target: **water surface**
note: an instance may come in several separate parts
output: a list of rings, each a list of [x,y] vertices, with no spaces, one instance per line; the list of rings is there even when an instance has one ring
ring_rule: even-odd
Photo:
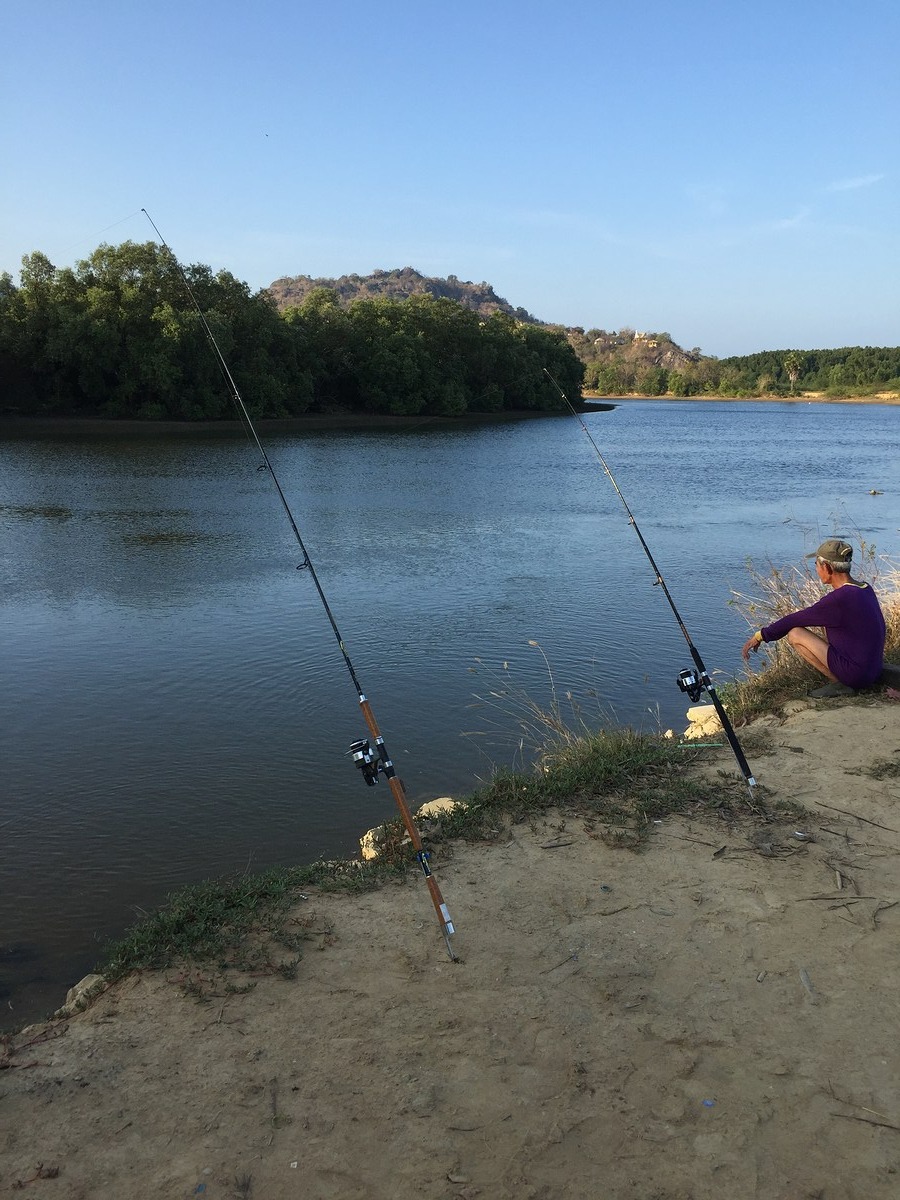
[[[67,987],[93,966],[101,946],[178,885],[227,872],[354,854],[359,833],[395,812],[388,787],[366,788],[346,754],[351,740],[366,734],[352,681],[268,475],[243,436],[147,434],[15,436],[0,440],[0,647],[5,672],[0,704],[4,768],[0,810],[0,997],[9,1025],[58,1006]],[[673,680],[691,657],[627,517],[579,424],[568,417],[499,425],[277,435],[266,444],[351,657],[413,803],[472,790],[494,765],[523,761],[521,694],[546,707],[556,698],[589,721],[683,728],[685,703]],[[727,602],[731,587],[746,588],[745,559],[791,563],[831,533],[860,531],[882,551],[897,555],[900,508],[895,480],[897,413],[883,406],[630,401],[585,418],[632,510],[707,667],[723,679],[738,671],[745,628]]]

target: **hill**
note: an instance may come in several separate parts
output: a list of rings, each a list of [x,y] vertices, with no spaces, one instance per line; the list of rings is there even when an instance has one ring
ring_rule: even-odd
[[[648,394],[666,394],[671,373],[690,372],[702,358],[699,349],[687,352],[673,342],[669,334],[662,332],[638,332],[626,326],[617,331],[571,327],[541,321],[521,307],[515,307],[497,294],[491,284],[461,281],[454,274],[444,278],[424,276],[411,266],[387,271],[378,269],[368,276],[349,274],[336,279],[316,278],[305,275],[279,278],[267,288],[280,312],[301,305],[317,289],[327,289],[335,294],[342,309],[359,300],[378,299],[401,301],[420,295],[450,299],[485,317],[501,311],[516,321],[563,333],[585,369],[585,387],[613,394],[627,393],[636,389]]]
[[[351,274],[335,279],[315,278],[305,275],[281,278],[273,282],[267,290],[280,311],[301,304],[315,290],[324,288],[336,293],[342,306],[361,299],[404,300],[416,295],[428,295],[436,299],[452,299],[486,318],[496,312],[504,312],[518,321],[530,324],[544,324],[521,307],[515,308],[496,293],[490,284],[461,281],[454,274],[445,278],[425,277],[411,266],[387,271],[377,270],[366,276]]]
[[[577,328],[567,330],[569,340],[579,357],[585,363],[604,359],[630,361],[638,364],[662,367],[668,370],[681,369],[690,364],[698,362],[702,356],[698,347],[689,353],[678,346],[667,332],[638,332],[626,327],[612,332],[595,329],[585,332]]]
[[[341,309],[360,299],[405,300],[418,295],[450,299],[487,318],[496,313],[503,313],[515,321],[564,335],[583,368],[583,387],[590,393],[605,395],[766,397],[801,395],[805,392],[836,398],[858,398],[896,392],[900,383],[900,348],[850,347],[834,350],[775,350],[722,359],[702,354],[699,346],[686,351],[665,332],[637,331],[627,326],[611,331],[598,328],[569,327],[541,320],[499,296],[488,282],[471,283],[450,275],[445,279],[425,276],[411,267],[386,271],[380,269],[367,276],[349,274],[334,280],[307,276],[284,277],[273,282],[267,290],[280,311],[299,305],[318,288],[334,292]]]
[[[626,326],[617,331],[571,327],[541,321],[521,307],[515,307],[497,294],[490,283],[461,281],[454,275],[443,278],[425,276],[410,266],[399,269],[377,270],[369,275],[348,274],[337,279],[315,278],[305,275],[279,278],[266,289],[280,311],[300,305],[318,288],[334,292],[342,308],[356,301],[370,299],[405,300],[418,295],[450,299],[485,317],[501,311],[516,321],[563,332],[585,369],[587,388],[626,392],[637,387],[652,394],[666,393],[669,372],[682,372],[696,365],[702,357],[698,348],[689,353],[673,342],[669,334],[661,332],[638,332]]]

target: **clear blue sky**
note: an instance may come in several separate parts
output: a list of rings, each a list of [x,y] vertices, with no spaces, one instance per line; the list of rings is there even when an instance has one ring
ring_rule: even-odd
[[[668,330],[679,344],[721,356],[764,349],[900,344],[900,4],[895,0],[761,0],[745,6],[725,0],[649,0],[641,4],[531,0],[456,0],[451,4],[389,0],[185,0],[150,4],[124,0],[6,0],[2,8],[0,266],[17,276],[23,254],[40,249],[59,266],[75,264],[103,241],[150,240],[154,233],[139,210],[146,208],[180,259],[228,269],[256,289],[283,275],[335,276],[410,265],[427,274],[490,282],[502,296],[544,320],[591,327]]]

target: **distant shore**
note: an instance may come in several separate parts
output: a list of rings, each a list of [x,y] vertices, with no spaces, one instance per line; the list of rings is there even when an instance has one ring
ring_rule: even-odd
[[[773,395],[736,397],[715,395],[696,395],[687,397],[632,395],[617,397],[602,396],[598,393],[586,391],[582,394],[586,401],[603,400],[616,405],[638,400],[656,399],[674,403],[699,401],[704,402],[798,403],[861,404],[900,405],[900,392],[882,392],[869,395],[836,397],[817,392],[805,392],[792,395]]]
[[[401,415],[345,412],[309,414],[277,419],[261,419],[255,422],[257,428],[268,433],[289,433],[307,430],[376,429],[390,428],[409,430],[428,426],[455,427],[519,421],[568,415],[565,410],[509,410],[500,412],[470,412],[458,417],[419,414]],[[243,427],[239,420],[185,421],[152,421],[122,418],[63,416],[33,416],[0,414],[0,435],[31,434],[35,432],[62,433],[76,432],[92,434],[223,434],[241,432]],[[669,403],[700,402],[803,403],[900,405],[900,393],[886,392],[854,397],[831,397],[821,393],[807,392],[791,396],[732,397],[707,395],[684,397],[634,395],[608,396],[584,391],[582,412],[609,411],[634,401],[659,400]]]
[[[287,418],[255,420],[255,426],[266,433],[297,432],[308,430],[374,429],[391,428],[407,430],[434,426],[452,428],[466,425],[503,424],[517,421],[569,415],[566,410],[508,410],[501,412],[469,412],[459,417],[420,414],[408,415],[353,413],[310,414]],[[151,434],[155,433],[188,434],[207,433],[212,435],[244,432],[240,420],[182,421],[154,421],[119,418],[60,416],[20,416],[0,415],[0,435],[36,432],[63,433],[70,432],[93,433]],[[605,411],[614,409],[619,401],[587,398],[583,411]]]

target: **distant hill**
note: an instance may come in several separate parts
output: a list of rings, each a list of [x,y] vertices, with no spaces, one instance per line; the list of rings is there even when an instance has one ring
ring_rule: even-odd
[[[566,333],[569,341],[581,361],[586,364],[623,363],[636,368],[657,367],[666,370],[682,370],[698,362],[703,357],[698,347],[689,352],[675,344],[668,332],[637,332],[630,328],[624,327],[619,330],[611,332],[599,329],[567,328]]]
[[[505,313],[517,321],[563,331],[578,357],[588,368],[589,384],[601,365],[612,364],[625,366],[632,376],[643,369],[682,370],[700,359],[700,350],[686,352],[674,343],[668,333],[639,333],[629,328],[611,332],[598,329],[587,330],[541,321],[521,307],[515,307],[497,294],[489,283],[462,281],[452,274],[446,278],[427,277],[411,267],[387,271],[379,269],[366,276],[352,274],[333,279],[305,276],[283,277],[273,282],[267,290],[274,297],[278,310],[301,305],[309,294],[321,287],[335,292],[344,308],[355,300],[379,298],[400,301],[415,295],[429,295],[435,298],[449,298],[486,317],[497,311]]]
[[[378,299],[403,300],[415,295],[429,295],[435,298],[449,298],[484,316],[500,311],[521,322],[538,325],[543,324],[521,307],[515,308],[497,294],[488,282],[475,283],[459,280],[454,274],[444,278],[426,277],[411,267],[387,271],[378,269],[368,276],[349,274],[336,279],[314,278],[304,275],[280,278],[272,283],[267,290],[273,297],[279,310],[301,305],[306,297],[316,289],[326,288],[335,292],[343,306],[360,299]]]

